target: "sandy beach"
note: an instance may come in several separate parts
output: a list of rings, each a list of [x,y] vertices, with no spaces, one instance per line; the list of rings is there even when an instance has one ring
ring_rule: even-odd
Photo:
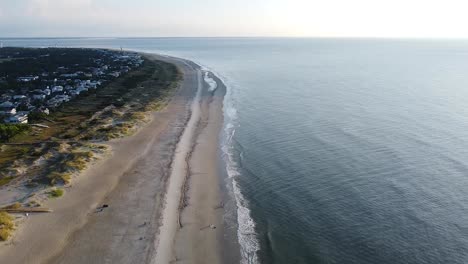
[[[223,122],[222,105],[225,88],[221,83],[214,92],[203,79],[203,73],[199,66],[184,60],[153,55],[152,58],[163,60],[176,64],[184,76],[174,97],[165,109],[153,114],[152,121],[133,136],[111,142],[112,155],[92,166],[80,175],[62,198],[48,200],[45,206],[52,209],[54,213],[32,215],[22,222],[10,243],[0,245],[0,263],[159,263],[222,263],[223,206],[219,188],[220,180],[217,162],[219,134]],[[101,210],[97,209],[105,204],[109,206]]]

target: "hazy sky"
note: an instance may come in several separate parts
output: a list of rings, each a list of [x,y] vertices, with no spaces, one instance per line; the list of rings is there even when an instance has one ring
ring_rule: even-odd
[[[95,36],[213,36],[294,36],[395,37],[443,37],[468,38],[468,0],[0,0],[0,37],[14,37]]]

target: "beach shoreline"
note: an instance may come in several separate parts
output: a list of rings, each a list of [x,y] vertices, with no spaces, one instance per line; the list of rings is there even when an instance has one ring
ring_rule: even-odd
[[[178,90],[164,110],[152,114],[152,121],[132,136],[110,142],[112,155],[92,166],[78,177],[64,197],[48,201],[46,205],[55,211],[51,214],[32,215],[24,221],[10,243],[0,246],[0,261],[10,263],[157,263],[168,263],[175,260],[187,263],[205,263],[206,258],[212,263],[222,263],[223,216],[222,199],[220,193],[221,182],[218,167],[219,137],[223,122],[223,98],[226,91],[223,85],[211,92],[209,84],[204,81],[202,68],[194,63],[186,60],[153,54],[144,54],[154,59],[174,63],[184,75]],[[103,210],[97,210],[104,204],[109,205]],[[208,225],[207,229],[201,229],[199,225]],[[207,175],[204,179],[198,175]]]

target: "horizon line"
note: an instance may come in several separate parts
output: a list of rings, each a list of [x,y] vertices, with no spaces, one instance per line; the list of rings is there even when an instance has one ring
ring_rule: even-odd
[[[390,36],[386,37],[382,36],[315,36],[72,36],[47,36],[43,37],[25,36],[13,36],[9,37],[0,37],[0,40],[19,39],[224,39],[242,39],[240,38],[247,39],[261,38],[268,39],[393,39],[398,40],[396,39],[429,40],[468,40],[468,37],[406,37],[396,37]]]

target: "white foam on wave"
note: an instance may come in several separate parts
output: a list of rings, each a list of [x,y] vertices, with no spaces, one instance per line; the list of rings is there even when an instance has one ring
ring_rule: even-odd
[[[251,213],[248,206],[248,202],[244,197],[240,189],[238,178],[241,174],[239,170],[239,165],[235,158],[234,141],[234,137],[236,129],[239,125],[237,121],[238,115],[232,96],[233,91],[232,89],[233,85],[229,85],[225,78],[217,74],[216,76],[221,79],[226,86],[227,90],[224,100],[223,106],[224,116],[224,141],[222,147],[223,155],[226,166],[226,170],[229,178],[232,184],[232,188],[237,208],[237,219],[238,227],[237,234],[240,247],[241,259],[241,264],[259,263],[257,253],[260,248],[256,233],[255,232],[255,222],[251,217]]]
[[[211,92],[215,91],[217,88],[217,83],[214,79],[209,76],[209,71],[204,71],[204,80],[209,86],[208,91]]]
[[[251,212],[247,201],[242,193],[238,182],[238,178],[241,174],[239,169],[240,167],[236,159],[234,143],[234,136],[236,132],[236,128],[240,126],[237,120],[238,114],[233,97],[234,89],[235,85],[222,75],[204,65],[191,59],[191,61],[199,65],[204,72],[210,72],[220,79],[226,87],[226,94],[224,98],[223,105],[224,123],[223,140],[221,148],[226,167],[226,171],[230,181],[237,209],[237,222],[238,226],[237,235],[240,248],[241,257],[240,264],[258,264],[259,261],[257,253],[260,249],[260,245],[255,230],[255,223],[251,216]]]

